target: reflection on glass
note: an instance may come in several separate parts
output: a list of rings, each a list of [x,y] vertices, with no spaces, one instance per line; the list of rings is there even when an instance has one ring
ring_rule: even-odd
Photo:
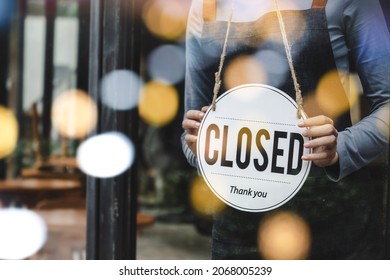
[[[140,99],[139,109],[139,113],[142,119],[149,124],[158,127],[163,126],[171,122],[175,117],[177,113],[179,105],[179,99],[177,91],[174,87],[160,82],[153,81],[146,84],[142,91]]]
[[[311,235],[309,227],[303,218],[294,213],[282,211],[280,212],[276,212],[266,217],[260,224],[258,234],[258,246],[263,258],[268,259],[285,259],[292,260],[307,259],[311,243]]]
[[[52,120],[53,126],[59,133],[61,135],[68,138],[73,138],[77,139],[86,137],[96,125],[97,121],[97,108],[95,103],[88,95],[88,94],[80,90],[69,90],[60,94],[55,100],[52,107]]]
[[[331,71],[323,76],[320,81],[317,87],[316,92],[316,100],[320,108],[323,110],[324,114],[332,118],[335,118],[346,112],[349,108],[349,100],[345,97],[344,88],[341,86],[340,81],[339,73],[336,71]],[[350,100],[356,102],[356,93],[350,96]]]
[[[178,39],[184,35],[186,27],[187,17],[190,1],[176,0],[149,0],[145,5],[143,11],[143,19],[145,24],[150,31],[154,34],[160,37],[167,39]]]
[[[43,219],[38,215],[32,211],[26,209],[10,208],[5,209],[0,209],[0,259],[25,259],[35,254],[45,245],[47,238],[47,228]]]
[[[218,198],[214,194],[206,184],[202,177],[199,176],[194,179],[191,185],[190,196],[191,204],[195,211],[199,214],[207,217],[211,217],[215,214],[219,213],[224,209],[226,205]]]
[[[390,104],[387,104],[387,105],[380,108],[378,112],[378,117],[376,121],[376,125],[378,128],[380,133],[385,137],[390,138],[390,129],[389,125],[390,115]]]
[[[111,108],[117,110],[128,110],[133,108],[137,106],[139,101],[139,96],[142,85],[141,79],[138,75],[131,71],[127,70],[116,70],[111,72],[104,77],[102,81],[100,94],[102,103]]]
[[[18,124],[14,113],[10,110],[0,105],[0,159],[9,156],[15,149],[17,144],[18,138]]]
[[[152,79],[158,81],[164,82],[168,84],[176,84],[184,79],[185,67],[185,54],[184,49],[178,46],[172,45],[163,45],[153,50],[154,51],[149,55],[148,62],[148,70]]]
[[[266,80],[265,84],[276,87],[282,86],[286,76],[289,72],[288,65],[285,60],[285,55],[273,50],[260,50],[255,55],[256,60],[258,60],[260,64],[262,69],[266,72]]]
[[[16,1],[12,0],[3,0],[1,1],[0,10],[0,29],[7,28],[11,21],[10,21],[14,10],[15,8]]]
[[[116,176],[127,170],[132,164],[134,160],[134,148],[133,144],[124,134],[117,132],[110,132],[92,137],[82,143],[77,150],[77,161],[80,168],[83,172],[91,176],[101,178],[107,178]]]
[[[226,68],[225,81],[224,79],[226,89],[230,89],[236,86],[244,84],[257,83],[264,84],[267,79],[266,74],[261,64],[253,56],[246,55],[235,58]]]

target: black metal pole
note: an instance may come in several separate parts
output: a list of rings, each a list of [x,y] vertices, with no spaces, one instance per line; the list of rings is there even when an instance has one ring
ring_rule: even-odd
[[[101,68],[102,32],[103,28],[102,23],[103,0],[95,0],[91,2],[90,25],[90,32],[89,39],[90,37],[89,56],[89,95],[96,101],[98,102],[99,84],[101,77]],[[100,193],[100,180],[90,176],[87,176],[86,184],[87,210],[87,231],[86,235],[87,239],[86,244],[86,258],[91,260],[96,259],[100,259],[99,241],[100,237],[99,226],[99,214],[100,205],[99,201]],[[101,130],[99,122],[97,128],[93,134],[97,133]],[[101,111],[101,107],[99,105],[99,112]],[[100,115],[98,120],[101,120]]]
[[[17,3],[17,57],[16,80],[16,114],[19,126],[19,139],[24,138],[24,127],[25,129],[24,121],[24,117],[23,102],[24,98],[23,94],[24,80],[24,50],[25,38],[24,40],[25,32],[25,21],[27,9],[27,0],[18,0]],[[14,172],[14,176],[18,176],[22,165],[22,154],[18,153],[16,160],[16,164]]]
[[[125,5],[124,9],[126,22],[128,26],[123,35],[125,40],[124,48],[127,50],[125,59],[127,68],[140,75],[141,73],[141,21],[139,17],[140,1],[133,0],[131,1],[124,1]],[[126,230],[129,234],[129,238],[126,240],[125,247],[129,251],[127,258],[136,260],[137,228],[138,197],[139,175],[137,165],[137,156],[136,156],[134,161],[134,165],[130,170],[129,174],[130,188],[127,189],[125,193],[127,202],[124,209],[126,216]],[[123,119],[124,125],[128,125],[130,139],[134,142],[136,154],[140,156],[141,150],[141,146],[139,138],[139,113],[137,109],[134,109],[129,112],[129,120]]]
[[[113,178],[101,179],[88,177],[87,182],[87,259],[136,259],[136,234],[137,194],[137,176],[136,163],[126,172]],[[91,26],[89,92],[98,101],[99,83],[103,76],[117,69],[126,69],[139,73],[140,69],[139,48],[139,24],[136,18],[135,8],[136,0],[100,0],[91,2]],[[120,131],[133,140],[137,151],[138,115],[137,110],[118,111],[100,104],[99,115],[99,123],[96,133],[111,131]]]
[[[91,11],[91,0],[79,0],[79,10],[78,14],[79,24],[78,49],[77,84],[77,88],[88,92],[89,62],[89,41],[90,41],[89,37],[91,16],[90,17]]]
[[[46,27],[45,52],[44,71],[44,84],[43,101],[42,124],[42,137],[44,141],[50,141],[51,125],[51,111],[53,95],[53,87],[54,65],[54,37],[55,23],[57,0],[46,0],[45,5]]]
[[[7,106],[8,106],[9,93],[7,85],[8,76],[9,56],[9,27],[10,29],[9,22],[2,27],[0,25],[0,62],[1,60],[0,69],[0,105]]]

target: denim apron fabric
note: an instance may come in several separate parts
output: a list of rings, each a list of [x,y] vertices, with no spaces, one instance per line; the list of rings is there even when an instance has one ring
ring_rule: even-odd
[[[297,213],[306,220],[311,230],[312,238],[309,259],[341,259],[374,258],[379,254],[375,245],[380,238],[374,228],[379,222],[373,219],[371,180],[366,173],[362,170],[337,183],[330,181],[323,170],[312,165],[309,177],[297,195],[279,209],[272,211],[287,210]],[[310,98],[322,77],[336,68],[329,36],[324,4],[321,8],[313,5],[311,9],[299,11],[293,10],[281,11],[290,43],[294,65],[303,95],[305,112],[310,116],[325,114],[314,98]],[[212,236],[212,259],[261,259],[257,243],[258,225],[267,213],[250,213],[227,207],[224,211],[215,215]],[[286,56],[276,12],[270,12],[252,22],[232,22],[229,35],[224,70],[228,68],[230,63],[242,55],[256,56],[260,51],[269,50],[279,53],[282,58]],[[217,71],[226,33],[227,21],[205,21],[199,48],[202,54],[198,59],[199,67],[198,80],[192,80],[191,85],[196,88],[196,98],[200,98],[204,105],[210,105],[214,86],[214,73]],[[267,84],[277,87],[295,99],[295,93],[290,71],[286,71],[283,81],[274,81],[271,73]],[[348,111],[333,118],[339,132],[352,125]],[[337,102],[349,103],[340,80],[331,87],[340,95],[336,97]],[[223,85],[225,71],[223,71],[221,93],[227,90]],[[309,104],[304,103],[306,99],[315,100]],[[284,63],[288,68],[288,62],[286,57]]]

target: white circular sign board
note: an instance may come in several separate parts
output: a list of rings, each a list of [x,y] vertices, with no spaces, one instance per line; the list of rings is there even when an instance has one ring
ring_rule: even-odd
[[[304,129],[297,126],[298,120],[296,116],[297,106],[294,100],[282,91],[269,86],[258,84],[246,84],[232,89],[221,95],[217,100],[216,110],[209,109],[206,113],[199,130],[197,148],[197,154],[200,172],[211,190],[225,203],[239,210],[251,212],[259,212],[271,210],[281,206],[289,200],[299,191],[306,179],[310,170],[311,162],[301,160],[301,155],[311,151],[302,145],[310,139],[301,135]]]

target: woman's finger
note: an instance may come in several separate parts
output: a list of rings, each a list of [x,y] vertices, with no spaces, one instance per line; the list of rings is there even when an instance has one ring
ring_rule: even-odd
[[[315,138],[305,143],[304,146],[305,148],[312,149],[323,146],[332,149],[337,145],[337,137],[334,135],[328,135],[330,136],[325,136],[317,138]]]
[[[315,138],[316,137],[320,137],[324,136],[333,135],[337,137],[338,133],[334,126],[331,124],[324,124],[324,125],[308,127],[308,129],[302,133],[306,137],[311,137]]]
[[[184,119],[182,123],[182,126],[185,130],[198,129],[200,125],[200,122],[196,121],[197,120],[188,119]]]
[[[333,126],[334,123],[332,119],[328,117],[323,115],[319,115],[314,117],[308,118],[304,120],[299,121],[298,126],[301,127],[308,127],[319,126],[327,124],[329,124]]]
[[[187,111],[187,112],[185,116],[186,119],[190,119],[195,120],[200,122],[203,118],[205,113],[201,111],[197,110],[191,110]]]

